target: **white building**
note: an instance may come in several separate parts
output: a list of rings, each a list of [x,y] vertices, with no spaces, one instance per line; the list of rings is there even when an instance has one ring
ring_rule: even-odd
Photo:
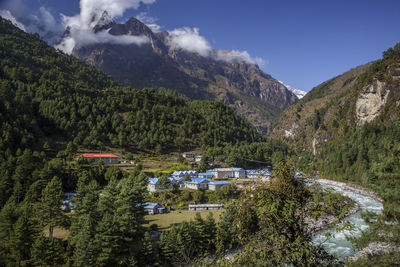
[[[166,210],[165,207],[156,203],[146,202],[147,203],[143,203],[142,205],[147,214],[151,215],[154,214],[160,214],[165,213]]]
[[[149,181],[147,186],[147,190],[150,192],[154,192],[158,190],[162,190],[166,189],[164,186],[159,183],[159,179],[161,178],[149,178]],[[169,177],[168,179],[170,183],[169,185],[169,189],[173,189],[173,185],[178,183],[179,187],[184,187],[184,183],[182,182],[182,178],[176,177]]]
[[[200,178],[205,178],[210,179],[214,178],[214,174],[210,173],[199,173],[198,176]]]
[[[268,177],[272,174],[269,171],[265,170],[246,170],[246,177],[250,179],[263,178]]]
[[[217,210],[224,209],[224,204],[190,204],[188,205],[189,211],[196,211],[213,210]]]
[[[94,163],[98,163],[96,162],[101,161],[105,164],[118,164],[121,159],[121,158],[116,155],[109,153],[85,153],[81,155],[76,159],[82,158],[88,160],[93,160]]]
[[[184,181],[185,188],[196,189],[194,190],[203,189],[208,189],[208,185],[210,181],[209,179],[199,178],[192,178],[191,181]]]
[[[192,151],[188,152],[184,152],[182,155],[184,158],[191,159],[195,158],[196,154],[196,152]]]
[[[149,178],[149,181],[147,186],[147,190],[150,192],[154,192],[158,190],[162,190],[166,188],[160,184],[159,183],[159,178]]]
[[[216,169],[208,170],[207,173],[213,174],[215,178],[233,178],[242,179],[246,177],[246,173],[244,169],[240,168],[214,168]]]
[[[213,181],[208,184],[208,189],[210,190],[214,190],[219,189],[229,184],[228,182],[224,181]]]
[[[186,177],[184,176],[192,177],[196,177],[198,176],[198,172],[193,170],[189,170],[185,171],[176,171],[172,173],[172,176],[175,177]]]

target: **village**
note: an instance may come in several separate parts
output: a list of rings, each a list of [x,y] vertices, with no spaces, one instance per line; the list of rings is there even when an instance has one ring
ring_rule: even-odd
[[[238,167],[222,168],[216,168],[210,169],[205,172],[199,172],[195,170],[180,170],[172,172],[168,176],[156,177],[148,177],[147,189],[150,195],[165,190],[187,190],[192,191],[196,190],[205,191],[214,191],[219,190],[229,185],[239,189],[243,189],[256,181],[267,181],[271,175],[270,171],[271,167],[269,165],[266,169],[251,169],[247,170]],[[134,162],[129,162],[114,154],[110,153],[83,153],[75,159],[82,160],[88,163],[97,164],[101,161],[104,165],[134,164]],[[155,202],[147,202],[142,204],[142,206],[147,214],[151,215],[167,213],[175,208]],[[207,211],[220,210],[224,208],[224,203],[197,203],[194,201],[186,206],[188,211]],[[193,167],[201,161],[201,155],[194,152],[185,152],[181,154],[188,162],[189,166]],[[71,205],[70,201],[73,197],[73,193],[69,193],[65,205]]]

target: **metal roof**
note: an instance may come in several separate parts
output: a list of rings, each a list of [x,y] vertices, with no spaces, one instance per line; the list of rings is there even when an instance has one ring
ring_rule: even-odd
[[[157,203],[145,202],[147,203],[143,203],[142,205],[144,208],[145,209],[151,209],[158,208],[156,209],[161,209],[165,208],[161,205],[160,205]]]
[[[119,158],[118,156],[110,153],[85,153],[81,155],[82,157],[87,158]]]
[[[224,181],[212,181],[214,182],[210,182],[210,184],[219,185],[228,184],[228,182]]]
[[[209,183],[210,181],[209,179],[203,178],[192,178],[191,181],[186,181],[183,183],[189,183],[196,184],[205,183],[203,182]]]
[[[158,182],[159,178],[150,178],[148,179],[150,184],[158,184]]]

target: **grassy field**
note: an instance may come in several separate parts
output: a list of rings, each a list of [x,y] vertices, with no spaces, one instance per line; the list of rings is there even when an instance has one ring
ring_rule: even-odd
[[[176,210],[165,214],[149,215],[145,216],[147,223],[143,226],[148,227],[154,223],[158,225],[159,230],[163,231],[164,230],[169,230],[174,224],[178,224],[184,221],[189,221],[194,219],[196,212],[185,210]],[[65,240],[70,237],[70,232],[63,228],[59,227],[55,227],[53,233],[53,237],[59,238]],[[220,220],[220,216],[224,210],[214,210],[216,211],[199,211],[204,220],[210,212],[212,213],[217,224]],[[43,231],[44,235],[48,237],[48,228],[46,227]]]
[[[153,224],[157,224],[160,231],[161,230],[166,230],[170,229],[173,225],[178,224],[184,221],[189,221],[195,217],[196,212],[185,210],[176,210],[168,213],[162,214],[149,215],[145,216],[146,221],[147,219],[147,224],[144,225],[148,227]],[[200,211],[201,216],[204,220],[210,212],[212,213],[217,224],[223,211],[224,210],[214,210],[216,211]]]
[[[69,238],[70,234],[70,232],[66,229],[59,227],[55,227],[53,231],[53,237],[65,240]],[[46,227],[43,231],[44,235],[47,237],[49,236],[48,227]]]

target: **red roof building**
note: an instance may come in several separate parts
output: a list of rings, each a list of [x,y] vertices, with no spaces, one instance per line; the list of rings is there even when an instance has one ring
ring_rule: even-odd
[[[109,153],[85,153],[78,157],[80,158],[89,159],[93,159],[95,163],[96,163],[101,160],[102,161],[106,164],[118,164],[121,158],[116,155]]]

